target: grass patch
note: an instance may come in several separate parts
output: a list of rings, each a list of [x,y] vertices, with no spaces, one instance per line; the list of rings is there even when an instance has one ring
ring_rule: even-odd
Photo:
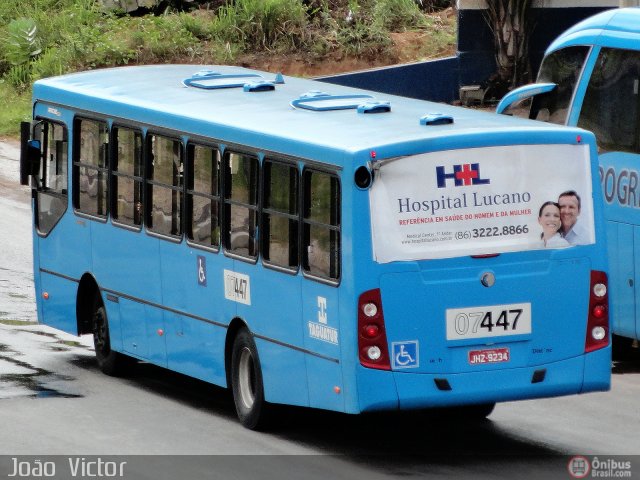
[[[0,112],[0,135],[17,136],[20,121],[31,118],[30,85],[39,79],[76,71],[133,64],[178,63],[247,65],[247,58],[263,58],[270,55],[302,58],[311,65],[323,62],[334,65],[336,61],[365,60],[374,65],[386,65],[407,60],[395,52],[393,35],[397,32],[416,31],[425,33],[424,48],[430,51],[423,56],[428,56],[442,44],[455,45],[455,25],[439,24],[430,11],[441,3],[448,4],[448,0],[290,0],[244,0],[214,1],[198,6],[196,2],[181,2],[192,11],[176,11],[169,9],[159,12],[130,16],[121,11],[105,11],[96,0],[0,0],[0,97],[7,100]]]
[[[5,105],[0,110],[0,135],[14,136],[15,137],[19,135],[20,121],[29,121],[31,118],[31,93],[30,89],[18,91],[13,87],[4,82],[0,81],[0,98],[6,99]]]

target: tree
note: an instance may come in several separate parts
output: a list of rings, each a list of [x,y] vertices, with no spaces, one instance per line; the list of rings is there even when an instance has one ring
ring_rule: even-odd
[[[529,38],[533,27],[530,13],[532,0],[486,0],[487,6],[486,15],[487,21],[493,33],[497,67],[497,71],[490,81],[494,96],[498,98],[511,89],[524,83],[531,81],[531,69],[529,59]]]

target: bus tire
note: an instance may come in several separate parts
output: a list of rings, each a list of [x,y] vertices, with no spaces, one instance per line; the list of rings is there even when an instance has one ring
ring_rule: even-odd
[[[439,419],[445,419],[445,421],[462,422],[477,422],[486,419],[493,411],[495,407],[495,402],[478,404],[459,406],[438,408],[433,411]]]
[[[612,337],[612,360],[617,361],[625,361],[636,360],[640,358],[640,349],[633,346],[638,344],[632,338],[624,337],[614,334]]]
[[[231,384],[234,402],[238,418],[243,426],[252,430],[262,429],[266,426],[268,414],[267,405],[264,399],[264,393],[262,375],[256,345],[249,331],[243,328],[235,337],[232,349],[231,362]]]
[[[97,362],[100,369],[103,373],[112,376],[120,376],[125,373],[126,367],[131,364],[129,358],[117,352],[111,350],[108,320],[106,310],[100,296],[96,295],[94,302],[92,317],[92,327],[95,353]]]
[[[472,405],[461,407],[461,415],[464,419],[475,420],[482,420],[488,417],[493,411],[495,407],[496,403],[495,402],[489,403]]]

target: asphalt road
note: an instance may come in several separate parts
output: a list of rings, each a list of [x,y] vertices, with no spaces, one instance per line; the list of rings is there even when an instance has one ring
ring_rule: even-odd
[[[571,478],[566,466],[573,456],[584,455],[595,465],[593,458],[632,461],[629,479],[640,475],[640,361],[614,364],[612,392],[500,404],[487,422],[466,423],[438,414],[383,414],[356,416],[309,410],[284,409],[278,425],[268,434],[245,430],[237,421],[228,391],[140,362],[126,379],[103,376],[95,366],[90,337],[76,338],[36,324],[31,269],[29,190],[18,187],[16,148],[0,142],[0,475],[10,475],[17,465],[35,479],[35,466],[47,464],[56,467],[54,478],[75,478],[85,461],[85,477],[92,475],[97,457],[125,463],[122,478],[177,479],[233,478],[368,479],[409,477],[424,478]],[[15,324],[9,320],[32,322]]]

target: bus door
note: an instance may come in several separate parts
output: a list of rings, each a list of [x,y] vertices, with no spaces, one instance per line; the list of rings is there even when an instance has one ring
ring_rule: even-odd
[[[346,318],[340,316],[339,291],[339,282],[341,278],[341,233],[340,229],[341,201],[341,186],[337,175],[308,168],[303,172],[303,236],[302,268],[306,275],[302,293],[302,319],[305,339],[307,375],[309,379],[309,397],[311,407],[344,410],[344,403],[341,355],[340,318]]]

